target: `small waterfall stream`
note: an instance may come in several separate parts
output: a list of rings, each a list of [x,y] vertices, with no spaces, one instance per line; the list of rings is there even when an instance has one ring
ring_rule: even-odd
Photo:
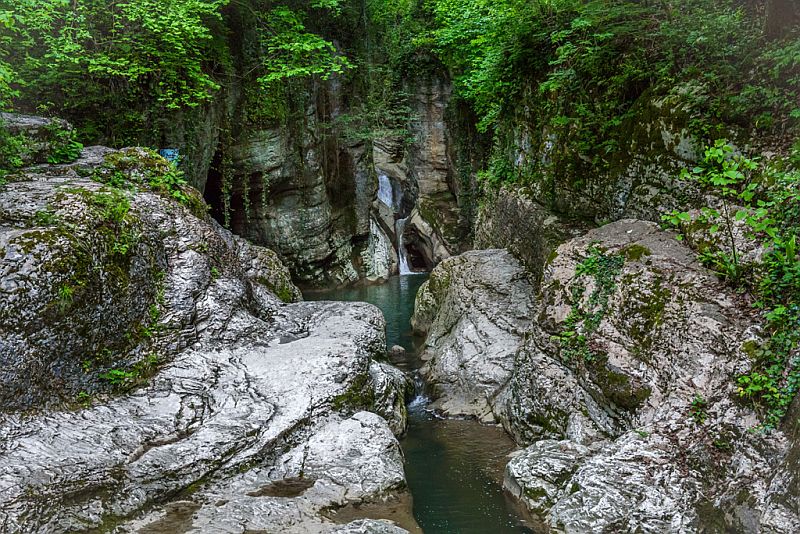
[[[388,207],[394,208],[394,200],[393,189],[391,181],[386,174],[380,174],[378,177],[378,187],[377,198]]]
[[[381,173],[378,177],[377,199],[386,206],[391,208],[396,217],[399,215],[398,210],[402,202],[402,190],[395,191],[392,181],[387,174]],[[410,263],[407,250],[404,241],[404,234],[406,223],[409,217],[401,218],[395,220],[394,226],[396,241],[398,264],[398,270],[400,275],[420,274],[413,270]],[[373,259],[373,264],[378,263],[377,259]],[[378,246],[372,248],[378,251]]]
[[[409,263],[407,250],[404,243],[404,234],[407,218],[396,220],[396,231],[398,247],[399,271],[400,275],[416,274],[411,269]]]

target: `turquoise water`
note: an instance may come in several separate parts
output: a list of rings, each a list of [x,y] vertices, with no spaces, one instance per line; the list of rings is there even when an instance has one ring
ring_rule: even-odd
[[[507,454],[514,449],[514,444],[500,428],[481,425],[472,420],[447,420],[434,417],[427,409],[422,391],[409,407],[409,427],[407,435],[401,442],[406,459],[406,475],[413,498],[413,511],[416,519],[426,534],[498,534],[531,532],[524,524],[514,504],[502,491],[502,474]],[[412,374],[419,368],[418,350],[421,340],[413,336],[410,321],[417,291],[427,277],[423,275],[406,275],[391,278],[384,284],[305,293],[308,300],[330,300],[363,301],[375,304],[383,311],[387,324],[387,346],[402,345],[407,351],[405,359],[391,362]]]

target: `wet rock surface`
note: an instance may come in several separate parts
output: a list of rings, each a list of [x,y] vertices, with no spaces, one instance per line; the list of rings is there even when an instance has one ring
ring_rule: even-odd
[[[505,387],[511,376],[516,350],[533,317],[534,291],[526,272],[517,260],[505,250],[486,250],[469,252],[443,261],[433,272],[418,293],[412,325],[419,332],[428,334],[422,358],[428,361],[421,371],[436,392],[434,407],[449,415],[468,415],[491,421],[500,416],[504,406]]]
[[[2,532],[67,532],[89,530],[128,532],[179,532],[194,529],[218,532],[401,532],[390,522],[365,518],[341,526],[326,517],[347,504],[387,500],[405,491],[401,452],[393,433],[405,430],[403,374],[372,359],[385,355],[384,319],[377,307],[355,303],[284,303],[300,296],[274,252],[249,244],[137,180],[152,162],[145,153],[91,148],[75,164],[25,169],[0,191],[0,255],[3,284],[0,309],[12,319],[0,325],[1,394],[4,410],[0,417],[0,524]],[[89,178],[114,153],[139,162],[126,169],[126,181],[139,185],[116,192]],[[103,212],[115,194],[123,195],[131,206],[114,225]],[[84,249],[89,266],[84,283],[77,283],[73,262]],[[136,235],[120,262],[115,246],[127,230]],[[59,294],[66,283],[74,290],[68,303]],[[379,415],[359,410],[376,409],[392,420],[391,426]],[[123,285],[112,277],[125,275]]]

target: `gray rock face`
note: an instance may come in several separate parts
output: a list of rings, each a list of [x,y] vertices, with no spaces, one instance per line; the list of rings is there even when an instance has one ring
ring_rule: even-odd
[[[326,510],[372,499],[388,498],[405,487],[402,456],[399,445],[381,417],[368,412],[359,412],[347,419],[337,419],[323,425],[304,442],[277,458],[273,465],[253,468],[244,473],[210,484],[193,495],[194,510],[191,527],[203,532],[235,532],[258,531],[295,533],[320,532],[368,532],[407,532],[387,522],[373,521],[337,526],[323,517]],[[125,525],[119,530],[134,532],[150,528],[165,516],[165,511],[156,511]]]
[[[218,158],[224,160],[229,177],[218,176],[207,185],[206,198],[211,198],[219,221],[228,210],[231,228],[238,234],[276,251],[299,284],[310,286],[342,285],[364,278],[375,281],[399,272],[399,247],[406,248],[416,270],[428,270],[450,255],[466,249],[470,224],[462,214],[452,170],[452,146],[445,127],[445,113],[452,90],[446,76],[431,76],[413,80],[409,89],[412,115],[409,125],[414,141],[388,137],[367,143],[349,141],[347,131],[341,131],[336,121],[348,112],[348,99],[338,77],[310,85],[306,90],[304,108],[286,123],[247,129],[223,148]],[[391,206],[376,201],[380,176],[391,185]],[[400,229],[395,220],[410,218],[409,223]],[[231,197],[226,211],[224,196]]]
[[[429,254],[424,259],[429,270],[442,259],[465,249],[470,225],[462,215],[455,192],[458,188],[454,182],[453,148],[445,122],[446,112],[452,90],[448,80],[443,76],[432,75],[413,80],[412,109],[415,116],[410,126],[415,140],[409,147],[407,156],[410,175],[417,189],[416,199],[417,217],[416,232],[409,232],[405,243],[415,244],[417,240],[438,243],[438,246],[418,246],[421,252]]]
[[[572,217],[612,220],[631,218],[659,221],[660,214],[677,207],[689,197],[696,197],[698,193],[676,178],[683,167],[692,166],[703,149],[691,133],[691,112],[676,94],[658,99],[646,93],[634,107],[635,112],[623,127],[625,132],[616,151],[610,155],[607,167],[601,170],[578,157],[574,150],[576,140],[571,132],[545,127],[536,131],[531,125],[543,124],[533,117],[535,106],[520,106],[517,114],[499,126],[502,150],[497,156],[503,157],[508,165],[523,176],[534,176],[527,187],[533,199],[556,212]],[[728,131],[722,138],[738,139],[737,133]]]
[[[505,387],[512,374],[514,356],[533,315],[533,288],[522,266],[506,250],[471,251],[443,261],[419,291],[412,321],[416,331],[428,333],[423,358],[429,360],[421,371],[437,392],[434,407],[449,415],[470,415],[486,420],[494,420],[505,407],[504,398]]]
[[[506,248],[532,273],[537,281],[541,279],[542,269],[549,257],[561,243],[572,237],[577,237],[588,229],[577,223],[568,223],[537,202],[529,198],[520,190],[510,187],[504,187],[497,192],[489,192],[480,207],[475,225],[474,245],[476,249]]]
[[[359,266],[354,261],[361,252],[353,247],[359,239],[366,240],[370,234],[369,212],[376,185],[369,174],[363,146],[352,147],[336,142],[330,147],[316,123],[331,119],[321,115],[321,108],[309,106],[304,123],[292,128],[278,127],[250,132],[231,148],[232,170],[235,177],[231,201],[231,228],[238,234],[275,250],[290,269],[297,280],[310,285],[339,284],[355,281],[360,277]]]
[[[430,358],[426,371],[441,394],[440,407],[481,417],[482,412],[463,409],[471,385],[501,384],[483,391],[489,408],[519,443],[529,446],[509,462],[504,486],[555,532],[689,532],[693,531],[794,532],[800,524],[797,478],[786,467],[795,465],[798,454],[783,432],[751,432],[760,423],[756,413],[739,399],[734,378],[749,369],[748,346],[759,341],[752,311],[697,262],[695,253],[650,222],[624,220],[593,230],[558,247],[543,268],[541,286],[536,299],[530,285],[510,284],[509,264],[524,272],[507,251],[477,251],[443,261],[418,296],[413,323],[417,330],[428,333],[426,349]],[[504,379],[486,381],[487,375]],[[494,398],[484,392],[500,391]]]
[[[284,303],[300,296],[273,252],[251,245],[135,180],[162,164],[142,152],[94,148],[73,165],[26,169],[0,191],[0,251],[2,282],[0,308],[9,320],[0,321],[0,398],[0,529],[4,532],[70,532],[97,528],[122,532],[195,529],[217,532],[256,530],[275,532],[399,532],[390,522],[369,519],[338,527],[328,514],[345,505],[394,498],[405,489],[400,448],[391,430],[404,431],[404,376],[392,367],[372,361],[385,353],[384,319],[377,307],[354,303]],[[117,193],[83,176],[124,157],[126,177],[141,188]],[[113,218],[105,210],[129,204],[124,216]],[[359,410],[374,409],[391,418],[391,428],[381,416]],[[21,410],[67,402],[54,409]],[[73,290],[66,302],[65,283]]]
[[[368,390],[374,391],[375,397],[372,403],[372,410],[385,418],[395,435],[403,435],[407,427],[407,416],[406,401],[410,399],[414,391],[413,383],[402,371],[388,364],[373,361],[369,369],[369,379]]]
[[[276,291],[289,301],[300,296],[272,251],[251,247],[203,216],[198,218],[190,210],[150,190],[112,190],[86,177],[112,163],[124,166],[133,185],[144,173],[164,171],[165,162],[134,149],[120,152],[95,147],[84,151],[84,157],[71,165],[30,168],[13,176],[0,193],[0,357],[0,399],[5,410],[29,407],[47,402],[107,390],[117,382],[137,377],[118,374],[123,371],[145,376],[156,362],[197,341],[203,333],[217,335],[240,308],[265,318],[280,302],[268,290]],[[188,197],[196,199],[197,193],[186,189]]]
[[[523,503],[527,509],[537,515],[544,516],[550,509],[570,489],[563,486],[563,481],[571,477],[584,458],[590,454],[588,447],[569,441],[540,440],[513,458],[507,465],[504,480],[504,488]]]
[[[535,443],[508,465],[506,485],[534,512],[542,515],[556,531],[678,532],[723,529],[745,532],[793,532],[800,518],[797,498],[780,498],[772,482],[784,470],[778,467],[788,452],[786,439],[779,431],[765,435],[749,431],[759,423],[755,413],[737,401],[734,377],[750,367],[744,344],[754,339],[751,312],[696,262],[694,253],[652,223],[625,220],[602,227],[563,245],[545,269],[537,325],[520,348],[509,389],[507,425],[518,440]],[[563,332],[570,329],[583,337],[584,342],[570,342]],[[545,438],[569,441],[536,441]]]

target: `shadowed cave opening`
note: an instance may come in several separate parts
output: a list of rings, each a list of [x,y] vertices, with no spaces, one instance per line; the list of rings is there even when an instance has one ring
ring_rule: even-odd
[[[203,194],[204,199],[210,208],[209,213],[217,222],[224,225],[224,204],[223,177],[220,171],[221,163],[221,156],[218,151],[212,160],[208,173]]]

